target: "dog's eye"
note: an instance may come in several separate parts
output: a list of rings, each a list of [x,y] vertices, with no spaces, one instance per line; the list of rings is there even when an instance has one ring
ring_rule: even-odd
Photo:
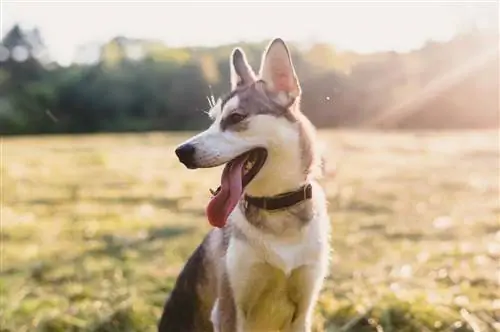
[[[229,115],[228,120],[230,124],[235,124],[240,122],[246,118],[246,115],[238,113],[233,113]]]

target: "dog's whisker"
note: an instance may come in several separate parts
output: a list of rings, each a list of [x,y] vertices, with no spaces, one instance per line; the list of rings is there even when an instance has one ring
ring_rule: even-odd
[[[211,107],[214,107],[215,105],[215,101],[214,94],[212,88],[212,87],[213,86],[209,85],[210,94],[211,102]]]
[[[210,108],[213,108],[215,104],[213,102],[213,95],[209,96],[206,96],[206,99]]]

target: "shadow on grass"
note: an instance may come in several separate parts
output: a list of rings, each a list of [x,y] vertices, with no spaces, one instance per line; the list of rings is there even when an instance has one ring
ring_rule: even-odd
[[[103,255],[110,256],[114,258],[121,259],[125,258],[123,253],[127,250],[135,250],[140,252],[145,250],[145,246],[156,240],[165,240],[192,232],[193,228],[187,227],[155,227],[148,229],[146,236],[124,241],[123,238],[118,237],[113,234],[105,234],[97,238],[104,243],[104,247],[102,248],[89,251],[89,254],[98,256]]]
[[[356,308],[356,304],[348,303],[341,305],[333,312],[324,315],[329,318],[326,321],[325,331],[332,332],[377,332],[381,331],[404,332],[442,331],[459,332],[474,332],[475,330],[471,324],[459,314],[461,308],[456,308],[444,306],[438,306],[422,300],[410,301],[398,300],[389,295],[389,298],[382,299],[375,305],[360,313],[358,308]],[[481,321],[481,325],[488,328],[493,327],[485,321]]]
[[[150,204],[155,208],[166,209],[178,213],[189,214],[195,217],[205,217],[205,212],[203,208],[179,208],[179,203],[183,198],[172,199],[168,198],[148,197],[100,197],[95,196],[93,197],[85,197],[80,199],[76,197],[58,198],[41,198],[26,200],[21,203],[9,203],[12,205],[19,205],[28,206],[33,205],[56,206],[69,206],[73,205],[77,202],[81,202],[92,203],[104,206],[111,205],[131,205]]]
[[[96,238],[103,246],[85,251],[81,254],[68,259],[52,260],[45,260],[37,263],[30,267],[25,266],[15,267],[2,271],[1,276],[6,276],[25,273],[28,271],[29,276],[38,283],[48,282],[50,283],[66,281],[67,277],[62,276],[58,278],[46,278],[52,271],[65,266],[72,266],[81,267],[87,258],[106,257],[120,261],[126,260],[126,252],[132,250],[139,253],[139,258],[143,259],[152,255],[157,251],[162,249],[147,248],[155,241],[165,241],[194,231],[194,227],[155,227],[149,228],[144,236],[136,237],[132,238],[128,237],[119,237],[113,234],[109,233]]]
[[[53,206],[73,204],[79,200],[87,202],[96,203],[100,205],[113,204],[134,204],[149,203],[155,207],[173,209],[178,210],[178,199],[177,199],[146,197],[100,197],[94,196],[92,197],[86,197],[79,199],[74,197],[60,198],[49,198],[25,200],[21,203],[24,205],[33,205],[37,204],[42,205],[49,205]]]
[[[122,308],[119,308],[108,316],[103,317],[95,323],[91,325],[87,325],[83,319],[66,315],[62,315],[44,320],[37,326],[36,330],[42,332],[91,332],[127,332],[152,331],[151,321],[156,322],[157,317],[152,317],[150,313],[133,310],[131,306],[127,306]],[[0,332],[15,332],[10,330],[0,330]]]
[[[145,324],[141,318],[130,308],[124,308],[116,311],[110,316],[100,322],[94,327],[90,330],[97,332],[106,332],[117,331],[115,332],[139,331],[144,330]]]

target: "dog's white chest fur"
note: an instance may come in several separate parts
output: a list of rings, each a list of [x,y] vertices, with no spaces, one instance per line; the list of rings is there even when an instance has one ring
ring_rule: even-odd
[[[244,252],[239,252],[237,256],[248,258],[253,255],[252,260],[267,263],[281,270],[288,276],[292,270],[304,265],[315,265],[323,256],[328,254],[328,239],[330,227],[325,205],[319,203],[319,207],[312,216],[311,220],[300,230],[293,231],[286,237],[265,233],[248,223],[245,216],[240,209],[235,209],[231,215],[231,222],[244,234],[244,240],[238,245],[230,246],[229,252],[233,249],[237,251],[242,250]],[[324,199],[322,190],[316,187],[315,194],[317,199],[321,201]],[[277,222],[287,222],[282,220],[276,220],[270,219],[268,223]]]
[[[294,244],[284,244],[273,241],[269,241],[266,248],[262,248],[266,251],[268,263],[282,270],[287,275],[289,275],[291,271],[301,266],[311,264],[316,261],[321,250],[320,246],[316,246],[313,244],[306,242]]]
[[[254,248],[256,254],[267,263],[283,271],[288,276],[293,270],[301,266],[315,264],[318,260],[319,255],[323,249],[322,246],[321,235],[317,233],[317,228],[313,220],[311,225],[305,229],[303,234],[297,234],[297,237],[289,240],[277,239],[270,236],[261,235],[259,239],[253,238],[252,242],[258,245]]]
[[[328,262],[329,221],[326,211],[325,204],[319,204],[320,208],[312,216],[308,223],[294,232],[290,232],[286,237],[269,234],[250,224],[245,217],[241,210],[237,209],[231,214],[231,221],[240,234],[235,234],[230,240],[226,255],[225,264],[240,316],[240,321],[244,321],[249,330],[288,330],[297,314],[302,315],[310,311],[311,296],[315,297],[327,270]],[[323,200],[321,189],[316,191],[317,199]],[[271,219],[266,222],[281,221],[282,218]]]

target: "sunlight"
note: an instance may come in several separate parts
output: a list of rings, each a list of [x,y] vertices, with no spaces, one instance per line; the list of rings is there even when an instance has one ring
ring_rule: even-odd
[[[401,118],[409,115],[413,112],[418,111],[420,106],[439,95],[454,85],[463,81],[467,75],[485,65],[489,62],[498,59],[499,50],[498,45],[494,45],[479,54],[469,59],[460,65],[434,79],[423,87],[420,91],[409,98],[385,110],[371,119],[368,119],[364,124],[370,126],[376,126],[383,123],[387,124],[396,121]]]

